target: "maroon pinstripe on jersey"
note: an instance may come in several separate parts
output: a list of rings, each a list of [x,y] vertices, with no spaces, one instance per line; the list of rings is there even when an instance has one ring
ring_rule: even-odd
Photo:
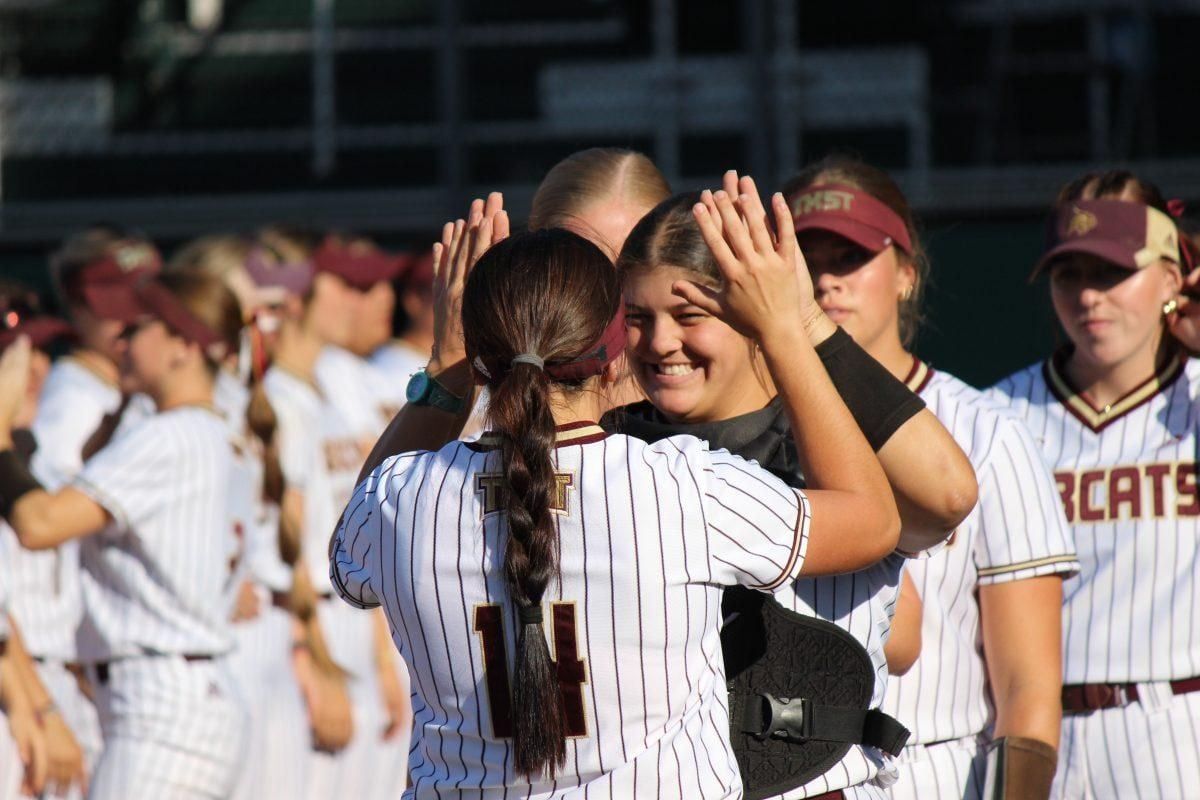
[[[721,587],[737,583],[768,590],[794,579],[803,564],[809,517],[807,499],[761,469],[723,451],[713,452],[693,437],[673,437],[652,445],[588,425],[561,428],[554,457],[560,492],[554,517],[561,541],[561,582],[551,582],[545,600],[548,639],[567,702],[571,733],[566,766],[556,781],[532,785],[513,774],[505,719],[515,631],[502,564],[506,533],[503,513],[488,513],[496,502],[498,462],[493,439],[485,435],[476,443],[453,442],[436,453],[407,453],[389,460],[358,488],[334,541],[330,570],[339,593],[355,605],[383,605],[413,679],[416,735],[410,766],[417,793],[468,791],[474,796],[503,797],[510,786],[522,787],[521,796],[556,797],[598,792],[602,796],[737,797],[741,783],[727,739],[728,715],[719,637]]]
[[[1070,575],[1078,570],[1072,539],[1056,496],[1053,479],[1032,438],[1019,419],[951,375],[931,370],[919,361],[908,381],[969,456],[980,486],[978,505],[957,529],[951,543],[931,557],[912,561],[906,566],[922,600],[922,653],[907,675],[890,677],[884,708],[912,730],[911,745],[970,737],[983,731],[992,718],[981,641],[977,587],[1054,574]]]

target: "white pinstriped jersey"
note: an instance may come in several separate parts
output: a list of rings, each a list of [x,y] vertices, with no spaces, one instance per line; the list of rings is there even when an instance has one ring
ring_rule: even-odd
[[[325,557],[330,533],[336,525],[340,508],[334,506],[334,492],[327,465],[327,449],[321,435],[327,414],[320,392],[314,384],[291,372],[273,365],[264,375],[263,386],[277,418],[276,439],[278,443],[281,467],[288,487],[303,492],[303,530],[301,548],[314,585],[320,593],[331,591]]]
[[[80,657],[88,663],[144,654],[221,654],[229,649],[231,642],[222,596],[228,577],[229,514],[227,489],[233,453],[226,425],[216,413],[196,406],[184,406],[151,416],[131,426],[90,459],[71,485],[103,505],[114,521],[101,532],[83,538],[80,549],[86,616],[81,634]]]
[[[8,605],[10,594],[6,575],[0,570],[0,641],[6,641],[9,635]]]
[[[728,709],[719,637],[722,586],[741,583],[767,589],[795,577],[804,562],[809,516],[807,498],[761,469],[725,451],[711,452],[695,437],[672,437],[653,444],[579,424],[562,428],[554,458],[559,487],[553,502],[561,546],[561,582],[549,585],[543,606],[566,705],[568,727],[567,762],[556,782],[531,785],[511,773],[509,674],[515,645],[513,615],[502,566],[506,536],[500,504],[502,474],[489,436],[476,443],[453,442],[435,453],[408,453],[389,459],[359,487],[334,542],[331,568],[342,597],[359,606],[383,605],[413,681],[416,734],[410,765],[413,782],[406,798],[464,790],[472,796],[501,797],[514,785],[523,797],[741,797],[741,781],[728,741]]]
[[[364,360],[339,347],[326,346],[315,364],[315,377],[322,396],[321,427],[322,445],[333,492],[333,505],[339,511],[346,506],[353,491],[366,454],[388,422],[375,384],[370,375],[370,368]]]
[[[1010,406],[1025,421],[1054,472],[1059,495],[1073,533],[1081,567],[1079,576],[1064,583],[1064,684],[1162,681],[1200,675],[1200,605],[1196,601],[1200,580],[1200,491],[1197,486],[1199,363],[1194,360],[1173,360],[1147,381],[1105,409],[1095,409],[1066,380],[1060,356],[1042,364],[1033,365],[1001,381],[989,394]]]
[[[910,561],[906,567],[922,600],[922,652],[907,675],[890,677],[884,710],[901,721],[912,733],[909,744],[937,742],[974,735],[984,730],[991,718],[986,669],[982,648],[977,587],[1055,574],[1068,575],[1078,571],[1073,541],[1064,519],[1051,476],[1031,435],[1015,416],[999,408],[959,379],[916,362],[908,381],[968,455],[979,482],[979,503],[955,532],[948,545],[928,558]]]
[[[314,367],[315,379],[324,396],[341,417],[344,425],[353,435],[374,440],[382,431],[391,418],[384,406],[384,392],[380,384],[379,377],[368,361],[340,347],[328,345],[322,349]],[[354,473],[361,467],[361,460]]]
[[[44,382],[32,431],[37,442],[30,466],[35,477],[49,490],[54,491],[69,483],[83,466],[82,449],[105,416],[117,409],[122,399],[119,390],[80,360],[67,356],[56,360]],[[76,634],[83,615],[83,602],[79,571],[79,542],[69,542],[53,550],[31,551],[19,547],[9,528],[0,537],[4,542],[4,567],[21,598],[17,611],[22,621],[26,646],[34,656],[64,661],[74,660],[77,654]]]
[[[235,554],[238,564],[238,579],[247,574],[260,584],[276,591],[286,591],[291,585],[290,570],[280,556],[278,536],[278,508],[264,500],[262,491],[264,473],[261,444],[249,429],[246,417],[250,399],[250,390],[233,375],[223,370],[218,373],[214,388],[214,406],[227,424],[234,449],[233,467],[230,474],[230,507],[233,524]],[[236,588],[237,581],[233,581],[230,588]]]
[[[875,672],[875,682],[869,707],[878,708],[883,701],[887,684],[887,666],[884,651],[898,595],[900,578],[906,558],[898,553],[894,553],[864,570],[842,575],[800,579],[779,589],[774,596],[782,606],[798,613],[832,622],[847,631],[866,649]],[[788,799],[809,797],[859,785],[874,779],[884,765],[884,757],[873,748],[854,745],[842,759],[822,775],[804,786],[779,796]]]

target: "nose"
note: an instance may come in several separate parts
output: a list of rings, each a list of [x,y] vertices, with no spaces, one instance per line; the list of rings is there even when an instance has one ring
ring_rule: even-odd
[[[842,279],[839,275],[827,270],[814,271],[814,290],[819,294],[827,294],[842,289]]]
[[[656,318],[651,324],[651,328],[646,339],[646,347],[650,354],[661,358],[678,351],[681,347],[681,339],[679,327],[673,320],[669,319]]]
[[[1104,293],[1102,290],[1091,286],[1082,286],[1078,293],[1078,301],[1083,308],[1088,309],[1094,307],[1103,299]]]

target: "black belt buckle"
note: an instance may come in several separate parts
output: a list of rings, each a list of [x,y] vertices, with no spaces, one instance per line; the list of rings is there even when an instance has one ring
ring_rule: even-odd
[[[760,693],[763,723],[761,733],[755,734],[760,741],[770,738],[775,738],[803,742],[811,737],[812,729],[812,702],[807,698],[776,697],[765,693]]]

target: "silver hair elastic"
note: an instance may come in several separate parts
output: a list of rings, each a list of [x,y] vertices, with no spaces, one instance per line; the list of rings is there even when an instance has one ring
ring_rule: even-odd
[[[524,353],[518,355],[512,359],[512,364],[523,363],[529,364],[534,366],[539,370],[544,369],[544,360],[540,357],[534,354],[528,353]]]

